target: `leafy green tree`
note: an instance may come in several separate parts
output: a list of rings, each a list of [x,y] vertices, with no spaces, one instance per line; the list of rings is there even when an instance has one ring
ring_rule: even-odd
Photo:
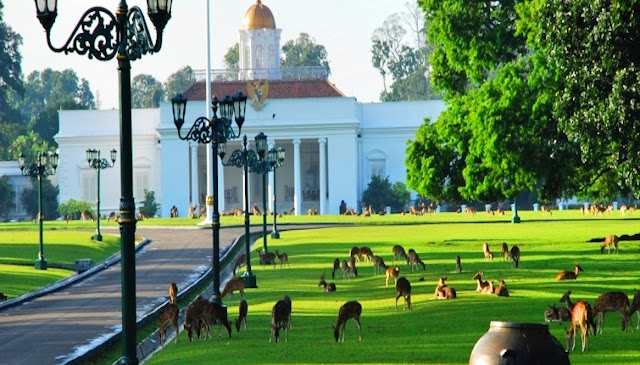
[[[393,202],[392,200],[391,207],[393,212],[400,212],[404,210],[406,205],[411,201],[411,194],[404,183],[398,181],[393,184],[392,189],[394,197]]]
[[[310,35],[306,33],[301,33],[297,39],[287,41],[282,47],[282,52],[283,58],[280,63],[284,67],[311,66],[324,66],[330,75],[330,70],[327,51],[324,46],[316,43],[314,38],[310,37]]]
[[[192,84],[195,82],[195,79],[192,68],[189,66],[184,66],[174,73],[170,75],[165,83],[166,96],[169,101],[177,94],[182,93]]]
[[[239,70],[239,43],[237,42],[231,47],[230,47],[224,57],[224,64],[226,69],[228,70],[232,70],[236,71]]]
[[[362,201],[367,207],[370,206],[376,211],[387,209],[386,206],[391,206],[393,211],[397,212],[403,210],[406,204],[408,204],[410,200],[410,193],[402,182],[397,182],[392,185],[389,180],[389,177],[383,178],[374,174],[366,190],[363,192]]]
[[[131,98],[132,108],[157,108],[164,97],[164,86],[152,76],[145,74],[141,74],[133,77],[131,87],[132,91]]]
[[[25,117],[27,121],[34,119],[45,109],[50,108],[57,110],[63,105],[75,105],[74,109],[95,109],[94,97],[89,88],[88,82],[84,79],[79,79],[74,70],[68,69],[61,71],[57,71],[47,68],[40,72],[34,71],[28,75],[25,84],[25,91],[24,98],[19,103],[21,112]]]
[[[156,201],[155,196],[155,192],[144,189],[145,198],[142,203],[142,207],[140,208],[144,214],[148,217],[154,217],[160,205]]]
[[[27,162],[36,162],[36,156],[40,153],[50,151],[48,143],[41,138],[38,133],[37,133],[32,130],[25,134],[16,137],[11,144],[8,150],[10,154],[10,160],[17,161],[21,153],[24,154]]]
[[[12,188],[9,184],[7,176],[2,176],[0,179],[0,216],[4,218],[4,221],[7,221],[9,212],[15,207],[14,198],[15,200],[15,193]]]
[[[58,216],[57,212],[58,208],[58,187],[54,187],[48,178],[44,178],[42,181],[42,211],[44,215],[44,220],[55,220]],[[33,217],[36,217],[38,213],[38,180],[34,177],[32,180],[32,186],[23,190],[21,197],[24,207],[28,214]]]
[[[85,210],[93,213],[91,203],[84,201],[79,201],[74,199],[70,199],[66,202],[60,203],[58,207],[58,212],[62,217],[69,215],[75,219],[79,219],[81,212]]]

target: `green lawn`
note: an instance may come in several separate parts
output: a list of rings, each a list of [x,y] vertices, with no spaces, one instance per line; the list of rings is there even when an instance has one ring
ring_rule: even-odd
[[[523,212],[523,224],[506,223],[507,217],[489,217],[482,213],[472,217],[451,213],[425,217],[386,217],[391,220],[401,220],[403,225],[345,227],[283,232],[280,240],[269,240],[270,248],[288,252],[291,268],[275,269],[259,267],[255,253],[251,259],[259,288],[246,291],[249,304],[248,330],[220,340],[188,342],[185,334],[181,333],[179,345],[170,344],[150,360],[147,364],[174,364],[186,360],[193,363],[215,362],[220,363],[285,363],[308,364],[331,363],[437,363],[454,364],[467,363],[474,344],[487,331],[491,320],[541,324],[547,304],[557,304],[564,292],[572,290],[572,300],[585,299],[592,303],[599,294],[611,290],[623,290],[630,296],[640,287],[639,242],[621,241],[619,255],[600,255],[599,243],[585,243],[589,239],[613,233],[620,235],[640,232],[639,222],[632,218],[586,218],[575,212],[554,212],[554,218],[542,218],[538,212]],[[384,286],[384,276],[374,276],[372,263],[361,263],[358,278],[346,281],[336,276],[337,293],[325,293],[317,286],[320,275],[325,271],[329,279],[332,260],[337,257],[346,259],[351,246],[368,246],[391,265],[391,247],[400,243],[407,249],[414,248],[426,263],[426,271],[411,273],[404,262],[401,266],[401,276],[406,276],[412,284],[414,310],[395,312],[395,289]],[[622,333],[619,314],[608,313],[603,335],[590,338],[590,349],[587,353],[575,352],[570,355],[572,363],[640,363],[640,352],[636,350],[638,333]],[[270,308],[285,294],[291,296],[293,304],[292,328],[288,343],[269,343]],[[345,343],[335,343],[331,326],[335,321],[339,307],[348,300],[358,300],[362,305],[363,342],[357,342],[357,329],[352,321],[347,324]],[[493,251],[499,252],[498,243],[518,244],[522,255],[521,269],[498,258],[485,263],[481,249],[483,241],[488,241]],[[477,293],[472,276],[477,271],[483,271],[486,280],[505,279],[511,294],[509,298]],[[433,293],[438,277],[448,275],[448,284],[457,290],[458,300],[434,301]],[[558,271],[572,269],[577,261],[585,270],[575,282],[557,282],[553,279]],[[238,314],[238,295],[234,299],[224,298],[232,319]],[[549,324],[550,333],[564,343],[564,325]],[[458,253],[462,257],[463,274],[455,273],[455,257]],[[406,224],[418,220],[440,223],[413,225]],[[385,217],[370,217],[368,223],[382,222]],[[366,217],[351,217],[365,221]]]

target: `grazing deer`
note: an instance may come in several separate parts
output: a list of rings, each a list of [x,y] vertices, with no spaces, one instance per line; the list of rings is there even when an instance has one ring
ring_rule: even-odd
[[[543,216],[546,215],[552,216],[552,213],[551,208],[545,205],[541,205],[540,208],[541,211]]]
[[[475,216],[476,212],[475,208],[467,206],[465,209],[465,212],[467,216]]]
[[[597,329],[596,333],[603,333],[604,319],[605,312],[610,311],[620,311],[622,318],[622,329],[626,332],[630,322],[630,317],[629,313],[630,305],[628,297],[625,293],[618,291],[604,293],[597,298],[593,306],[593,317],[598,316]]]
[[[556,275],[556,281],[563,280],[574,280],[578,278],[579,272],[583,271],[582,267],[578,264],[576,263],[574,267],[574,271],[562,271]]]
[[[376,275],[385,271],[388,266],[386,265],[385,264],[383,259],[379,256],[374,256],[373,260],[374,274],[375,275]]]
[[[165,340],[165,333],[166,329],[170,324],[175,330],[175,341],[176,345],[179,341],[179,330],[178,321],[179,309],[178,304],[170,303],[159,318],[158,321],[159,328],[158,331],[158,339],[161,346],[164,346]]]
[[[332,279],[335,279],[335,272],[339,270],[340,268],[340,259],[338,258],[336,258],[333,263],[332,275]]]
[[[221,299],[222,297],[223,299],[228,292],[233,299],[233,292],[235,291],[239,291],[243,300],[245,297],[245,292],[244,294],[245,284],[244,279],[240,277],[233,277],[226,283],[224,288],[221,294]]]
[[[484,242],[482,246],[482,248],[484,256],[485,261],[489,260],[493,260],[493,254],[490,250],[489,246],[487,242]]]
[[[233,275],[234,276],[235,276],[237,269],[244,265],[246,265],[246,255],[244,254],[240,254],[236,259],[234,262],[234,266],[232,271]]]
[[[85,210],[83,210],[81,213],[81,217],[83,222],[86,220],[91,219],[93,223],[94,221],[95,223],[95,218],[91,211]]]
[[[461,259],[459,255],[456,255],[456,271],[457,273],[461,273],[462,272]]]
[[[544,317],[546,322],[563,322],[571,320],[571,312],[568,308],[560,307],[559,308],[554,305],[549,305],[547,310],[544,313]]]
[[[396,289],[397,293],[396,300],[396,312],[397,310],[397,304],[398,300],[401,296],[404,297],[406,307],[410,310],[412,309],[411,300],[411,285],[409,281],[404,277],[400,277],[396,283]],[[405,309],[403,307],[403,312]]]
[[[455,289],[452,288],[446,285],[445,280],[448,278],[445,276],[440,278],[439,277],[439,281],[436,287],[434,295],[435,299],[453,299],[457,298]]]
[[[278,258],[282,268],[283,264],[284,263],[285,263],[290,267],[288,258],[288,254],[286,253],[279,254],[278,250],[275,250],[275,254]]]
[[[259,257],[260,261],[264,269],[266,264],[272,264],[274,269],[275,269],[276,265],[275,258],[276,257],[275,253],[272,253],[266,252],[263,254],[261,249],[259,249],[256,251]]]
[[[7,301],[8,299],[7,295],[4,295],[6,294],[0,292],[0,303],[3,302]]]
[[[510,251],[510,255],[515,265],[515,269],[519,267],[520,257],[520,251],[518,246],[514,245],[511,249]]]
[[[399,266],[395,266],[395,268],[387,268],[385,273],[386,275],[386,287],[388,287],[388,283],[390,278],[393,277],[394,279],[394,284],[397,284],[400,268]]]
[[[406,260],[407,259],[407,255],[404,249],[401,245],[394,245],[392,249],[393,257],[393,263],[395,266],[395,261],[396,257],[402,258]]]
[[[494,293],[498,296],[500,296],[509,297],[509,293],[506,284],[503,279],[500,279],[499,282],[498,286],[499,287],[495,288]]]
[[[572,311],[572,322],[571,327],[567,335],[567,353],[569,350],[568,346],[569,344],[569,340],[572,339],[572,345],[571,350],[575,350],[575,345],[576,329],[578,326],[580,327],[582,343],[582,351],[584,352],[588,347],[588,336],[589,318],[591,315],[591,306],[587,303],[581,300],[575,304],[575,305]]]
[[[118,217],[116,213],[112,211],[109,215],[107,221],[108,222],[112,220],[115,222],[118,220]]]
[[[483,271],[479,271],[474,275],[472,279],[477,281],[477,286],[476,291],[479,292],[489,294],[493,294],[494,292],[493,284],[487,281],[482,280]]]
[[[336,342],[340,341],[344,342],[346,322],[350,319],[354,320],[359,330],[359,341],[363,340],[362,339],[361,332],[361,327],[360,318],[362,311],[362,307],[360,303],[356,301],[349,301],[340,307],[339,311],[336,325],[332,326],[334,330],[334,337]]]
[[[611,246],[614,246],[614,253],[617,254],[618,252],[618,245],[620,238],[616,235],[611,234],[613,235],[608,235],[605,239],[603,246],[601,246],[601,255],[606,247],[608,250],[608,254],[610,254]]]
[[[350,278],[355,276],[355,273],[353,268],[349,266],[348,262],[345,260],[343,260],[342,263],[343,279],[345,279],[349,280]]]
[[[325,274],[323,273],[318,284],[318,286],[323,286],[324,290],[324,292],[332,292],[336,291],[336,287],[335,283],[331,282],[332,283],[327,283],[325,280]]]
[[[285,342],[288,342],[288,333],[290,325],[291,307],[291,303],[285,299],[281,299],[276,303],[272,309],[271,318],[271,333],[269,341],[270,343],[274,337],[276,343],[279,342],[279,334],[280,328],[284,330],[286,335]]]
[[[360,248],[359,258],[362,259],[363,256],[365,258],[363,259],[367,262],[371,262],[372,261],[374,256],[372,251],[369,247],[365,246],[364,246]]]
[[[211,339],[210,326],[212,322],[217,322],[218,326],[219,338],[222,338],[221,329],[221,325],[224,325],[228,333],[228,337],[231,338],[231,332],[232,332],[230,323],[228,322],[227,311],[226,307],[222,307],[222,306],[214,302],[204,301],[208,304],[205,307],[204,315],[205,325],[207,329],[207,337]]]
[[[503,242],[501,245],[501,254],[504,260],[504,261],[508,261],[510,258],[510,256],[508,246],[506,242]]]
[[[200,296],[186,308],[184,323],[184,328],[187,333],[188,338],[191,343],[193,340],[193,332],[195,331],[198,338],[200,338],[201,328],[204,324],[206,329],[209,325],[207,321],[206,322],[205,312],[208,308],[209,302]]]
[[[169,293],[170,303],[173,304],[177,304],[177,298],[178,290],[177,285],[173,282],[172,281],[169,285]]]
[[[355,247],[352,247],[349,253],[349,257],[351,258],[355,258],[358,262],[359,263],[361,256],[360,249],[361,248],[353,246]]]
[[[357,277],[358,275],[358,271],[356,265],[356,261],[355,257],[350,257],[349,262],[350,270],[353,277]]]
[[[407,259],[407,263],[411,268],[412,273],[413,272],[415,266],[416,270],[418,270],[417,266],[420,265],[424,271],[425,269],[426,271],[426,266],[425,264],[419,257],[415,250],[411,249],[409,249]]]
[[[629,311],[629,316],[632,316],[635,311],[637,314],[637,325],[636,329],[640,330],[640,311],[637,309],[640,309],[640,291],[636,291],[632,300],[631,303]]]
[[[235,326],[237,330],[237,332],[241,332],[240,331],[243,326],[246,331],[247,329],[247,321],[248,305],[245,299],[242,299],[239,305],[239,316],[235,321]]]

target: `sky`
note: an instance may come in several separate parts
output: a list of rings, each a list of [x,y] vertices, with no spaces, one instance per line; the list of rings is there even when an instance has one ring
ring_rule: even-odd
[[[371,38],[375,29],[381,26],[386,18],[393,13],[406,11],[407,0],[263,0],[264,4],[273,12],[277,29],[282,29],[281,45],[305,32],[326,48],[331,72],[329,80],[347,96],[353,96],[362,102],[377,102],[383,87],[382,78],[371,62]],[[86,55],[55,53],[48,48],[45,32],[36,16],[35,3],[30,0],[3,0],[4,21],[23,38],[22,53],[22,70],[25,77],[32,72],[49,68],[60,71],[70,68],[74,70],[78,76],[88,81],[101,109],[118,108],[118,85],[117,60],[101,61],[89,59]],[[173,0],[172,17],[165,28],[162,49],[157,53],[132,62],[132,77],[142,73],[151,75],[161,82],[165,82],[169,75],[188,65],[195,69],[203,70],[207,68],[206,45],[206,28],[207,0]],[[222,69],[224,56],[230,47],[238,41],[238,32],[247,9],[254,4],[256,0],[232,0],[224,1],[208,0],[211,32],[211,68]],[[51,41],[54,46],[61,48],[86,10],[93,6],[101,6],[115,12],[119,0],[58,0],[58,15],[51,32]],[[128,0],[128,7],[139,6],[146,15],[146,0]],[[147,17],[148,24],[155,38],[155,30]]]

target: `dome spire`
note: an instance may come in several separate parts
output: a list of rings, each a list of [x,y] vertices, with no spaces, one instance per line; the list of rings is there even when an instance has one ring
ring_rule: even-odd
[[[271,11],[267,6],[263,5],[261,0],[256,0],[256,3],[249,8],[244,15],[243,24],[242,28],[246,30],[255,29],[276,29],[275,20]]]

